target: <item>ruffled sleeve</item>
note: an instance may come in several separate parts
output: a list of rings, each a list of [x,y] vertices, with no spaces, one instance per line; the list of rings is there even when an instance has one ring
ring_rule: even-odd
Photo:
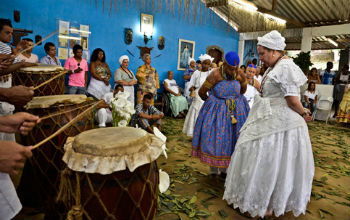
[[[282,91],[284,94],[284,96],[299,96],[300,94],[300,87],[306,83],[307,82],[307,78],[300,68],[291,60],[293,59],[283,59],[277,64],[269,76],[272,80],[279,84],[280,84]]]

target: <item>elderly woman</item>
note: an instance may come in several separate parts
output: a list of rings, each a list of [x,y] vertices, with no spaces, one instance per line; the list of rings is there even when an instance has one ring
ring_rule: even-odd
[[[193,132],[194,128],[198,115],[199,112],[204,102],[200,97],[199,98],[198,92],[200,88],[209,74],[210,72],[209,68],[214,58],[213,58],[207,54],[205,54],[198,57],[201,61],[201,70],[198,70],[194,72],[189,83],[189,87],[193,98],[192,103],[188,112],[186,116],[183,129],[183,133],[184,133],[188,136],[193,136]]]
[[[156,69],[151,66],[151,58],[150,54],[145,53],[142,58],[144,62],[144,65],[140,66],[137,71],[136,77],[137,77],[138,82],[137,101],[138,104],[142,103],[143,97],[143,95],[147,94],[151,94],[154,98],[155,97],[157,93],[157,89],[161,88],[160,87],[159,82],[159,77],[157,72]],[[153,98],[151,103],[152,105],[154,104],[154,100]]]
[[[262,217],[274,215],[279,216],[287,212],[292,211],[295,217],[305,213],[310,198],[314,171],[314,163],[312,149],[306,121],[311,121],[310,112],[302,107],[300,100],[300,87],[306,83],[307,78],[298,66],[289,58],[283,55],[283,51],[286,45],[285,40],[278,31],[273,31],[258,39],[258,53],[261,60],[269,67],[265,73],[262,82],[261,97],[257,95],[247,120],[241,129],[239,138],[228,169],[225,185],[224,199],[235,208],[239,208],[242,213],[247,212],[253,217],[258,216]]]
[[[130,101],[135,104],[134,98],[135,100],[134,90],[134,86],[137,82],[137,81],[132,71],[128,68],[129,64],[129,57],[126,55],[124,55],[119,58],[120,67],[115,71],[114,80],[116,84],[119,84],[123,86],[124,87],[124,91],[128,92],[130,95],[128,99]]]
[[[183,117],[185,116],[185,112],[188,108],[188,104],[186,99],[185,97],[181,95],[180,89],[176,82],[176,81],[173,77],[173,73],[172,71],[168,71],[168,78],[164,80],[164,88],[170,95],[170,108],[174,117]]]
[[[185,84],[184,95],[189,101],[190,97],[190,93],[189,88],[190,90],[189,86],[188,88],[190,80],[193,74],[196,70],[196,62],[193,58],[189,58],[188,65],[188,67],[184,73],[183,78],[185,80]]]
[[[90,59],[90,67],[91,79],[87,90],[88,94],[98,99],[102,99],[103,96],[111,90],[109,80],[111,76],[111,72],[108,65],[105,61],[106,60],[105,53],[101,48],[96,48],[93,52]]]
[[[192,143],[192,155],[200,158],[201,162],[210,166],[211,174],[216,175],[220,174],[224,175],[225,170],[228,166],[238,138],[240,129],[246,120],[249,110],[249,106],[243,95],[247,86],[247,82],[243,71],[238,70],[239,58],[236,52],[231,51],[226,54],[224,64],[219,68],[213,70],[201,87],[199,91],[199,96],[205,101],[200,111],[196,123]],[[209,91],[209,98],[207,94]]]

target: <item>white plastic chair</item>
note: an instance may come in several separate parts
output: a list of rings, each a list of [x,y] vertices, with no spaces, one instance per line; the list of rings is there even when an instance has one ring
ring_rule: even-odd
[[[312,119],[315,120],[315,119],[318,120],[326,121],[327,124],[328,122],[328,121],[331,116],[332,107],[333,103],[333,99],[334,98],[330,97],[321,96],[316,104],[316,108],[312,116]]]

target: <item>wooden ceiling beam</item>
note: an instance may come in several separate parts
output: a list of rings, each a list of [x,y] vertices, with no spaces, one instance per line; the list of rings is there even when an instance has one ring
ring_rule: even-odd
[[[209,7],[207,8],[212,7],[227,6],[228,4],[228,0],[216,0],[218,1],[214,1],[207,3],[206,2],[206,7]]]
[[[272,8],[271,11],[274,11],[275,10],[277,6],[278,0],[273,0],[272,4]]]
[[[278,14],[271,10],[265,9],[267,8],[258,7],[258,11],[262,13],[266,13],[271,15],[282,19],[287,21],[289,23],[293,24],[298,27],[304,27],[305,25],[305,24],[301,22],[294,19],[282,16]]]

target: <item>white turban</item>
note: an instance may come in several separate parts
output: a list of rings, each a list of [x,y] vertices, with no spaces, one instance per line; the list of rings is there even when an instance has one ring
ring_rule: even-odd
[[[193,58],[189,57],[188,61],[188,65],[189,67],[192,61],[196,62]]]
[[[210,60],[211,62],[215,59],[214,58],[207,54],[202,54],[199,56],[199,60],[202,62],[206,60]]]
[[[274,30],[266,34],[262,37],[258,37],[258,41],[257,45],[263,46],[270,49],[275,50],[284,50],[286,46],[285,41],[285,39],[278,31]]]
[[[124,60],[128,60],[129,62],[129,57],[126,55],[124,55],[120,57],[119,60],[120,66],[122,64]]]

